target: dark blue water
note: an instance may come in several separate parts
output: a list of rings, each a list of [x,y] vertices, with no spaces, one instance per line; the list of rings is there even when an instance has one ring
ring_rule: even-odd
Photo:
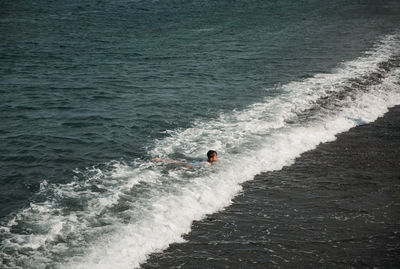
[[[112,186],[120,186],[122,181],[115,172],[116,164],[125,165],[135,171],[123,178],[142,178],[135,169],[147,164],[148,159],[157,156],[179,159],[202,159],[203,149],[214,148],[227,155],[226,159],[234,159],[240,151],[256,148],[263,136],[273,134],[269,130],[246,139],[248,130],[231,119],[244,111],[247,118],[242,122],[251,122],[256,126],[271,122],[265,118],[259,123],[253,121],[253,112],[245,112],[254,104],[277,98],[277,109],[307,98],[319,89],[333,88],[318,97],[324,98],[332,92],[358,82],[360,92],[372,91],[368,85],[378,85],[397,68],[400,3],[396,1],[329,1],[119,1],[18,1],[0,2],[0,216],[8,230],[2,232],[3,239],[18,244],[15,235],[43,233],[30,226],[34,221],[24,219],[22,210],[30,210],[32,206],[58,201],[51,210],[62,210],[65,218],[71,210],[86,210],[91,198],[84,199],[78,195],[72,202],[63,196],[44,191],[45,186],[65,187],[69,184],[83,184],[77,192],[109,193],[118,189],[109,189],[104,179],[117,178]],[[358,76],[350,74],[348,78],[329,84],[336,79],[328,77],[321,82],[309,79],[327,74],[336,74],[336,68],[358,66],[350,61],[372,54],[380,69],[369,71],[367,59],[359,66],[368,71]],[[288,124],[303,125],[301,113],[308,111],[302,118],[308,118],[313,107],[296,104],[291,110],[297,118],[287,119]],[[48,265],[57,267],[58,262],[68,262],[72,257],[83,255],[83,250],[61,252],[51,249],[58,254]],[[24,260],[15,255],[16,246],[10,245],[3,253],[11,253],[3,261],[8,266],[27,266]],[[72,249],[68,242],[85,245],[95,244],[92,236],[88,236],[83,242],[64,238],[66,249]],[[193,137],[187,134],[210,129],[219,132]],[[105,184],[102,188],[86,183],[94,178]],[[340,113],[341,102],[333,109],[324,107],[333,113]],[[130,188],[130,195],[138,195],[143,192]],[[21,217],[18,226],[9,220]],[[327,100],[330,105],[337,96],[342,101],[340,94]],[[268,168],[254,168],[255,174]],[[382,42],[385,52],[378,49]],[[188,175],[176,175],[180,180]],[[286,97],[282,94],[288,92],[292,95]],[[298,91],[298,99],[292,96]],[[385,113],[379,110],[375,116]],[[83,199],[83,205],[76,205]],[[161,189],[163,193],[170,189]]]

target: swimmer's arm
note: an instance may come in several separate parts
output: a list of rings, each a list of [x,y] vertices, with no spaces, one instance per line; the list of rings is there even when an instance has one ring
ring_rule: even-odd
[[[164,162],[168,163],[172,161],[170,160],[158,158],[154,158],[150,161],[157,162]]]
[[[178,166],[185,166],[187,168],[193,168],[193,167],[184,162],[181,162],[167,159],[153,158],[152,161],[157,162],[161,162],[168,163]]]
[[[152,161],[157,162],[171,163],[176,164],[185,164],[185,162],[176,161],[167,159],[155,158],[153,158]]]

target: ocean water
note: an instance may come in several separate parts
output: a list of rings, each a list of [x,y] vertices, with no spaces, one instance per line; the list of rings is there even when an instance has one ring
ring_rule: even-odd
[[[261,1],[88,1],[17,1],[0,3],[0,241],[0,263],[3,268],[136,268],[146,261],[149,255],[167,248],[170,243],[183,242],[182,235],[190,231],[192,222],[225,208],[241,190],[241,185],[261,172],[276,170],[293,163],[295,158],[357,125],[369,123],[386,113],[390,107],[400,104],[400,3],[396,1]],[[218,150],[220,161],[214,167],[193,169],[178,168],[152,162],[154,157],[186,161],[203,160],[208,149]]]

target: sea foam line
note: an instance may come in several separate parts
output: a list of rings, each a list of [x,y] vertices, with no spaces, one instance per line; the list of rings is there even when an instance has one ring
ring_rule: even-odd
[[[220,210],[229,205],[233,197],[241,190],[240,183],[251,179],[259,172],[269,170],[280,169],[286,165],[290,165],[301,153],[314,148],[320,143],[334,140],[337,133],[346,131],[356,125],[353,121],[346,118],[347,115],[361,118],[367,122],[372,121],[386,112],[388,107],[400,103],[400,95],[372,94],[360,95],[356,106],[350,107],[323,122],[297,127],[289,128],[284,132],[276,134],[258,150],[249,152],[242,157],[236,156],[235,160],[230,160],[222,164],[216,173],[205,177],[201,177],[182,188],[179,194],[172,195],[168,194],[153,199],[147,217],[138,222],[123,226],[120,233],[112,235],[112,241],[107,244],[107,256],[102,249],[96,247],[85,257],[85,261],[80,260],[67,266],[67,268],[111,268],[115,266],[122,268],[137,267],[146,260],[148,254],[165,249],[170,243],[183,241],[181,235],[189,232],[193,220],[198,220],[209,214]]]
[[[346,63],[330,74],[323,74],[298,82],[293,82],[283,86],[281,95],[266,99],[243,110],[221,115],[218,119],[207,122],[196,122],[193,127],[182,131],[172,132],[170,137],[157,142],[152,152],[153,156],[167,157],[176,152],[181,152],[189,158],[199,158],[210,148],[216,149],[222,159],[217,166],[207,170],[189,171],[183,169],[167,171],[146,162],[140,162],[130,165],[115,164],[115,169],[107,174],[97,170],[87,182],[48,186],[43,182],[43,192],[51,191],[52,198],[45,202],[35,204],[19,213],[0,229],[4,238],[1,259],[7,260],[6,267],[22,268],[27,265],[42,269],[49,265],[60,268],[131,268],[140,266],[151,253],[165,249],[170,243],[183,241],[182,235],[189,232],[193,221],[202,219],[206,215],[222,209],[230,204],[233,198],[241,189],[241,184],[263,171],[277,170],[292,163],[301,153],[313,149],[320,143],[334,140],[336,134],[346,131],[357,125],[356,119],[367,123],[384,114],[389,107],[400,104],[399,71],[397,67],[384,74],[384,78],[375,85],[370,85],[364,90],[351,93],[351,98],[339,100],[340,108],[323,112],[315,119],[299,123],[295,118],[314,106],[317,100],[344,90],[349,80],[366,76],[373,72],[381,72],[379,65],[399,53],[399,36],[393,35],[385,38],[377,47],[358,59]],[[58,202],[67,198],[87,201],[80,211],[64,212]],[[22,223],[29,224],[37,230],[32,234],[13,233],[12,229]],[[100,193],[89,190],[94,185],[106,191]]]
[[[107,247],[108,255],[96,247],[90,250],[84,261],[80,260],[68,265],[67,268],[111,268],[116,264],[122,268],[137,267],[144,262],[149,254],[166,248],[172,242],[182,242],[182,234],[189,232],[192,220],[198,220],[229,205],[233,197],[241,190],[240,183],[249,180],[262,171],[276,170],[292,163],[301,153],[313,149],[320,143],[334,140],[336,134],[346,131],[358,124],[349,118],[358,118],[365,122],[371,122],[386,112],[389,107],[400,103],[398,79],[399,70],[395,69],[378,85],[371,86],[368,92],[360,92],[353,95],[351,99],[342,100],[343,108],[339,111],[332,111],[331,115],[325,115],[319,120],[300,126],[288,126],[285,121],[310,107],[319,98],[341,90],[348,79],[360,77],[379,70],[379,64],[388,60],[398,49],[397,37],[391,36],[383,40],[382,44],[366,56],[347,63],[333,73],[319,75],[301,82],[294,82],[284,86],[286,93],[274,99],[253,105],[245,110],[222,115],[219,119],[208,122],[198,122],[195,127],[178,132],[159,142],[153,151],[154,156],[167,157],[175,152],[182,152],[189,157],[201,156],[209,147],[219,151],[222,160],[215,172],[199,176],[189,184],[179,185],[179,192],[174,194],[168,193],[151,199],[150,206],[144,219],[124,226],[121,233],[113,236]]]

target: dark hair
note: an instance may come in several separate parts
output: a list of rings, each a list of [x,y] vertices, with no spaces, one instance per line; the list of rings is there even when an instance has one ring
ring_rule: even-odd
[[[207,153],[207,156],[208,160],[209,160],[215,156],[216,154],[217,156],[217,152],[213,150],[209,150]]]

